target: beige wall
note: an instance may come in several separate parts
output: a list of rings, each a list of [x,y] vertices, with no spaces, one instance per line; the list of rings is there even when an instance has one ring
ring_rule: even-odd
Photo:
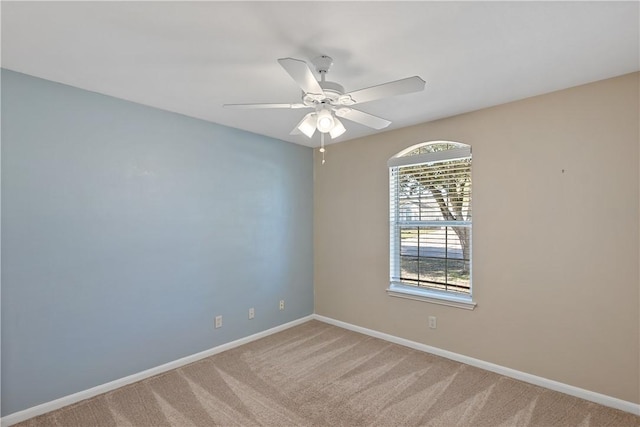
[[[442,120],[329,146],[326,165],[320,166],[317,150],[315,161],[315,313],[640,404],[639,187],[639,73],[627,75]],[[473,146],[473,294],[478,306],[474,311],[391,297],[385,293],[389,275],[388,178],[387,159],[410,145],[430,140],[453,140]],[[438,329],[427,329],[427,316],[438,316]]]

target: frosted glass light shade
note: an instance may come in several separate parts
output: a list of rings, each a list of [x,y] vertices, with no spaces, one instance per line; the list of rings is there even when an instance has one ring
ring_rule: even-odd
[[[325,133],[329,132],[334,126],[334,119],[330,111],[324,109],[317,112],[317,128],[320,132]]]
[[[316,123],[317,121],[315,113],[309,113],[303,118],[296,128],[305,135],[309,138],[311,138],[315,132],[316,128]]]
[[[335,122],[333,127],[329,132],[332,139],[334,139],[338,137],[343,134],[346,130],[346,129],[342,123],[338,118],[334,118],[334,122]]]

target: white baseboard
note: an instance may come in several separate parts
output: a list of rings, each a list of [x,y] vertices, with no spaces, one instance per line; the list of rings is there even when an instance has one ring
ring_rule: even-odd
[[[175,369],[202,359],[234,348],[284,330],[303,323],[313,319],[313,315],[310,315],[246,337],[224,344],[215,347],[159,366],[73,394],[48,402],[17,412],[8,415],[0,419],[0,427],[7,427],[17,423],[31,418],[113,390],[165,372],[170,370]]]
[[[320,315],[314,314],[311,318],[339,327],[374,337],[421,351],[429,353],[509,377],[596,403],[640,416],[640,404],[630,402],[609,396],[562,383],[477,359],[434,347],[373,330],[340,321]]]

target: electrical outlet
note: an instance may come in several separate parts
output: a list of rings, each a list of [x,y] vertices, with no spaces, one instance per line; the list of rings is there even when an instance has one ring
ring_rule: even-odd
[[[248,313],[248,317],[249,319],[253,319],[255,316],[255,312],[254,308],[250,308]]]
[[[219,328],[222,327],[222,315],[219,315],[215,317],[215,328]]]
[[[285,308],[285,302],[284,300],[280,300],[279,303],[279,310],[284,310]]]
[[[434,329],[436,329],[437,325],[437,318],[434,316],[429,316],[428,321],[429,328]]]

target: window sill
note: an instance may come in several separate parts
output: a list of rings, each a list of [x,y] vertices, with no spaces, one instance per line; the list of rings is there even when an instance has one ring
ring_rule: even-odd
[[[391,283],[389,287],[386,291],[389,296],[410,299],[459,308],[470,310],[473,310],[477,304],[469,297],[452,295],[448,293],[431,290],[422,289],[411,286],[404,285],[400,283]]]

